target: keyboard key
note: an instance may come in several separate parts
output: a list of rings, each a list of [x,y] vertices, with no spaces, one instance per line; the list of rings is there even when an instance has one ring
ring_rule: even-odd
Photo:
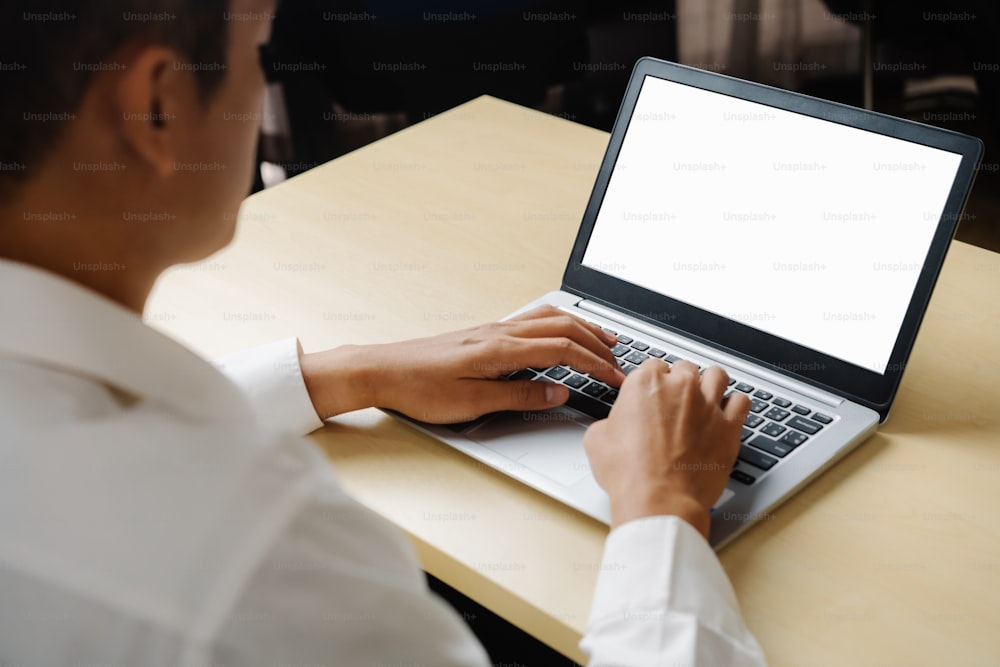
[[[811,411],[810,409],[804,406],[798,404],[792,407],[792,411],[798,414],[803,416],[808,415]]]
[[[822,427],[822,425],[807,419],[805,419],[798,417],[793,417],[787,424],[787,426],[806,433],[812,435],[818,432]]]
[[[781,421],[788,417],[790,413],[786,410],[776,407],[772,407],[764,416],[774,421]]]
[[[792,405],[791,401],[784,398],[774,398],[773,403],[779,407],[783,408],[787,408]]]
[[[747,473],[740,470],[733,470],[730,475],[731,478],[737,481],[747,485],[751,485],[756,481],[755,477]]]
[[[763,470],[768,470],[778,462],[777,460],[745,445],[741,445],[740,449],[739,458],[747,463]]]
[[[736,383],[736,379],[734,378],[730,378],[728,384],[730,386],[731,386]]]
[[[613,335],[617,336],[617,332],[611,329],[606,327],[602,327],[603,331],[604,331]]]
[[[665,357],[665,361],[671,364],[681,360],[681,358],[675,355],[669,355]]]
[[[758,413],[762,411],[769,406],[768,404],[758,399],[752,398],[751,401],[751,406],[750,410],[754,413]],[[736,389],[739,389],[738,385]]]
[[[610,411],[609,405],[577,391],[570,391],[568,401],[564,404],[596,419],[603,419],[607,417]]]
[[[621,367],[623,372],[626,376],[637,369],[639,367],[634,365],[627,364]]]
[[[612,347],[611,350],[612,354],[617,357],[620,357],[631,351],[628,346],[619,343]]]
[[[657,358],[662,358],[666,354],[665,351],[661,350],[657,348],[651,348],[645,351],[649,356]]]
[[[601,396],[607,391],[608,387],[598,382],[592,382],[582,389],[583,393],[598,399]]]
[[[650,346],[643,342],[638,341],[634,341],[631,345],[632,348],[640,351],[644,351],[648,350]]]
[[[535,377],[535,371],[528,369],[524,369],[516,372],[509,376],[507,379],[514,381],[525,380],[529,380]]]
[[[585,377],[581,375],[574,375],[565,380],[565,384],[575,389],[579,389],[585,385],[590,381]]]
[[[625,360],[630,363],[637,365],[639,365],[649,358],[648,356],[638,351],[634,351],[625,357]]]
[[[622,367],[626,366],[627,365],[624,359],[620,358],[618,358],[617,361],[619,366]]]
[[[761,433],[771,437],[776,437],[786,430],[786,427],[771,421],[768,425],[761,429]]]
[[[753,414],[749,414],[745,420],[744,425],[750,428],[754,428],[764,422],[764,419],[758,415]]]
[[[749,393],[753,391],[754,387],[744,382],[739,382],[735,388],[740,391],[745,393]]]
[[[764,390],[757,390],[753,395],[761,400],[768,401],[773,398],[773,394],[770,393]]]
[[[745,441],[754,434],[750,429],[743,427],[741,434],[741,439],[740,437],[741,442]]]
[[[793,447],[796,447],[804,443],[809,437],[796,431],[789,431],[785,436],[781,438],[781,441]]]
[[[570,371],[564,367],[556,366],[545,372],[545,376],[552,378],[556,380],[560,380],[570,373]]]
[[[601,397],[601,400],[605,402],[613,405],[615,401],[620,392],[616,389],[612,389]]]
[[[832,417],[817,412],[812,415],[812,419],[823,424],[828,424],[833,421]]]
[[[751,440],[749,444],[770,454],[780,457],[784,457],[795,448],[791,446],[760,435]]]
[[[633,340],[632,338],[623,334],[619,334],[617,337],[618,342],[624,345],[629,345]]]

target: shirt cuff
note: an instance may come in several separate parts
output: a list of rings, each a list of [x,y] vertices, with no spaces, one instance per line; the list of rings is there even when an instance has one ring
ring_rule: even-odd
[[[216,367],[237,384],[249,399],[260,424],[266,428],[293,432],[300,435],[304,435],[324,425],[314,409],[303,379],[300,364],[301,346],[297,338],[289,338],[259,346],[233,354],[215,362]]]
[[[642,654],[646,648],[653,654],[666,648],[666,655],[674,655],[662,642],[671,643],[663,634],[665,628],[677,629],[674,620],[688,618],[717,639],[709,642],[728,644],[750,660],[733,660],[728,664],[764,664],[764,658],[757,641],[746,627],[733,589],[714,552],[702,535],[688,523],[676,516],[655,516],[629,521],[611,532],[606,542],[586,635],[580,645],[585,652],[613,636],[631,637],[631,648]],[[676,647],[682,654],[697,655],[708,647]],[[674,638],[680,645],[693,638],[678,635]],[[652,646],[643,647],[647,640]]]

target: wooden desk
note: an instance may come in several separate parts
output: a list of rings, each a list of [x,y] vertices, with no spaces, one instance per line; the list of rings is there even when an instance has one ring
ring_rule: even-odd
[[[280,337],[298,335],[308,351],[364,340],[378,342],[436,333],[500,317],[542,293],[557,286],[607,140],[607,134],[490,98],[480,98],[256,195],[246,202],[237,238],[230,248],[195,267],[175,269],[159,283],[149,304],[147,319],[206,355],[215,356]],[[954,243],[889,423],[881,432],[720,554],[753,629],[774,665],[987,665],[1000,660],[1000,408],[1000,256],[967,245]],[[313,435],[354,495],[409,533],[427,570],[568,656],[583,659],[576,645],[584,629],[607,528],[371,409],[341,417]]]

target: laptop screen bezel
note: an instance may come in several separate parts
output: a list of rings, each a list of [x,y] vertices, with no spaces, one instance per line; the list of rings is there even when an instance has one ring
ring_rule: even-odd
[[[982,151],[982,142],[973,137],[808,96],[652,58],[642,58],[634,68],[563,277],[563,290],[615,309],[637,319],[680,334],[876,410],[884,421],[899,385],[935,283],[958,224]],[[962,158],[897,337],[885,373],[880,374],[638,286],[581,264],[642,86],[647,76],[655,77],[955,153]]]

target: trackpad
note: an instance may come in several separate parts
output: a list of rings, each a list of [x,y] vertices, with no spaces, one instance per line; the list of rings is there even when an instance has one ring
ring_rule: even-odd
[[[590,474],[590,467],[583,448],[583,441],[586,425],[578,421],[575,413],[556,409],[543,412],[520,412],[498,415],[464,435],[470,439],[501,455],[516,461],[527,468],[556,482],[568,487]]]

